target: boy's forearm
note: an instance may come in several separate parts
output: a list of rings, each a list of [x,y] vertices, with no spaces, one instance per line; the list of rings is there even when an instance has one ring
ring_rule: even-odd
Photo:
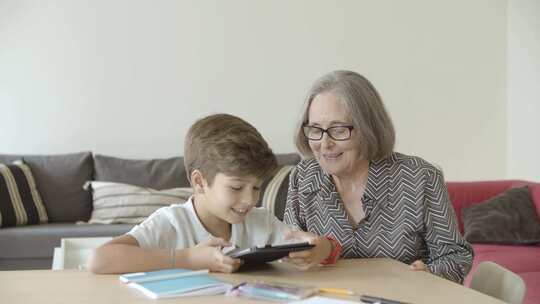
[[[179,268],[194,268],[191,261],[191,256],[190,249],[176,250],[174,258],[169,249],[147,249],[136,246],[121,244],[112,244],[98,248],[89,261],[89,268],[92,272],[102,274],[113,274],[156,270],[170,268],[174,267]]]
[[[187,248],[182,250],[176,250],[174,259],[173,263],[176,268],[187,268],[196,270],[201,269],[210,269],[209,264],[210,262],[207,255],[201,254],[201,251],[198,251],[196,246],[191,248]]]

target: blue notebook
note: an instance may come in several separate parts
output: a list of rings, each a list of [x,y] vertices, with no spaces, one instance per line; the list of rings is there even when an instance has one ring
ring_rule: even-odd
[[[181,269],[177,268],[175,269],[167,269],[155,271],[145,272],[130,273],[124,274],[119,277],[119,280],[124,283],[131,283],[133,282],[138,283],[168,279],[190,276],[203,274],[207,274],[209,272],[207,269],[203,270],[199,270]]]
[[[129,286],[139,290],[152,299],[162,298],[188,296],[213,295],[224,293],[230,289],[231,285],[212,277],[205,272],[182,269],[171,269],[141,273],[127,275]],[[151,280],[143,281],[139,280],[144,277],[149,278],[154,278]],[[120,280],[124,281],[126,276],[122,275]],[[170,277],[176,274],[180,276],[174,277]]]

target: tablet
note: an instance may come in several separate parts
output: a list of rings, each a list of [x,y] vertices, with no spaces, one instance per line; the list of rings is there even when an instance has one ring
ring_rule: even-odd
[[[307,241],[302,243],[296,243],[280,245],[267,245],[263,247],[253,247],[241,250],[237,250],[227,253],[227,255],[233,258],[237,258],[243,260],[243,264],[260,264],[269,262],[277,260],[282,258],[288,256],[289,252],[301,251],[311,249],[316,245],[309,244]]]

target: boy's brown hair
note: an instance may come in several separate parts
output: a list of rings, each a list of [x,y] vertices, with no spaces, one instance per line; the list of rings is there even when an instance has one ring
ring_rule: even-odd
[[[188,179],[191,179],[191,173],[195,170],[199,170],[210,186],[218,172],[231,176],[247,176],[251,175],[263,179],[269,176],[277,167],[277,159],[262,136],[252,125],[240,118],[227,114],[215,114],[203,118],[195,122],[189,129],[184,141],[184,162]]]

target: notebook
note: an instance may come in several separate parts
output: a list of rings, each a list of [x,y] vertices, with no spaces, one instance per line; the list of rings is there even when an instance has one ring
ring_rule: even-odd
[[[166,270],[155,271],[123,275],[120,278],[121,281],[129,283],[128,286],[133,287],[152,299],[189,296],[214,295],[224,293],[231,288],[230,284],[219,280],[209,275],[207,271],[195,271],[184,269],[170,269]]]
[[[147,272],[141,272],[124,274],[119,277],[119,280],[124,283],[131,283],[133,282],[138,283],[168,279],[190,276],[202,274],[206,274],[209,272],[207,269],[203,270],[177,269],[169,269]]]

